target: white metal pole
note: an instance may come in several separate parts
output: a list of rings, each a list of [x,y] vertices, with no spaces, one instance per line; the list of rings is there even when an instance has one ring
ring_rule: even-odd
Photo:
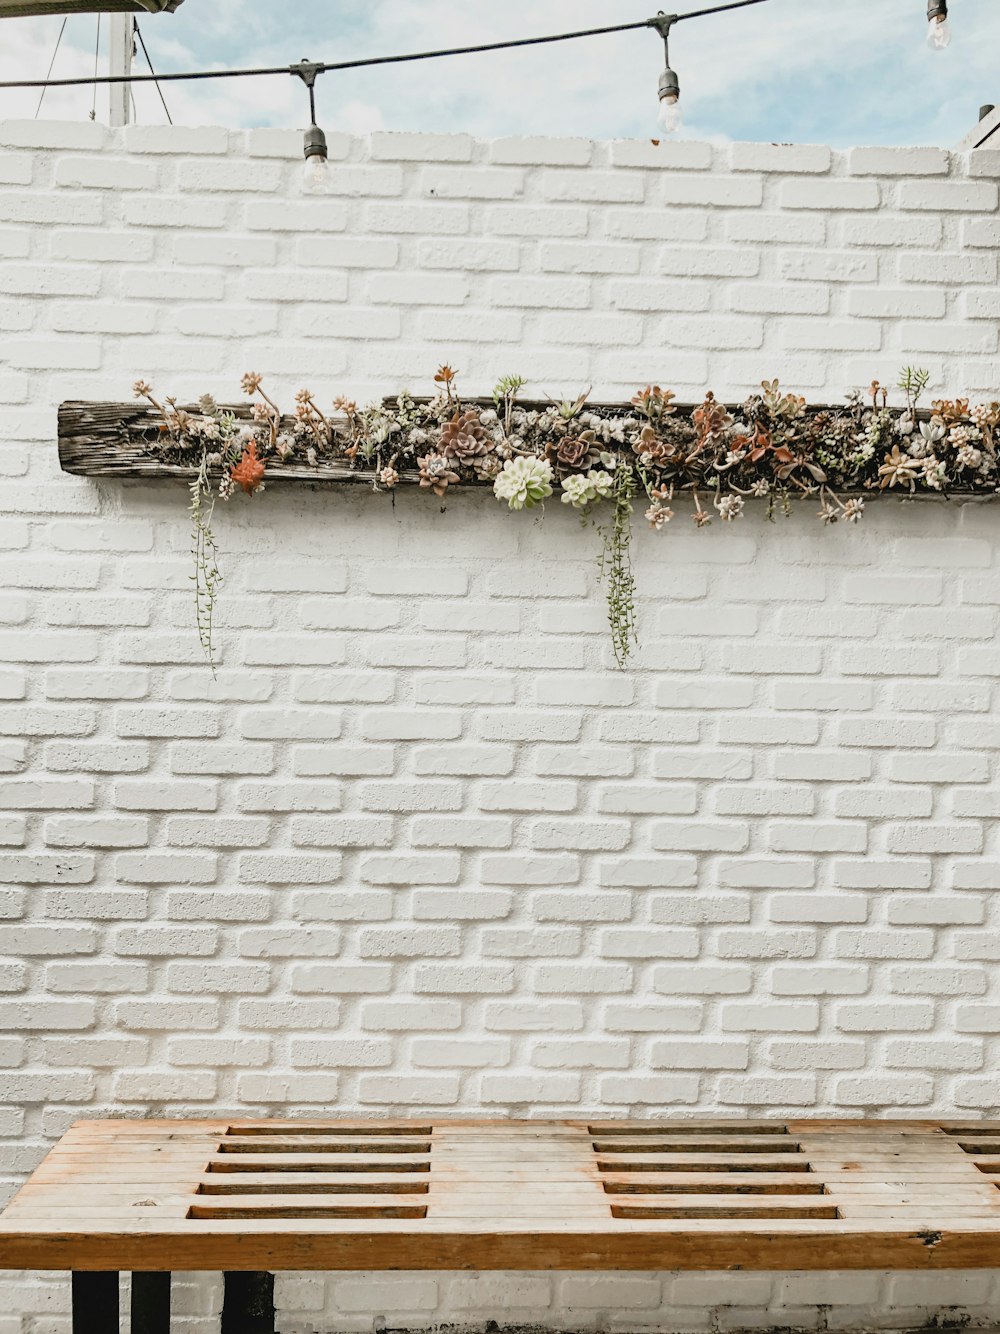
[[[134,20],[132,13],[113,13],[109,15],[110,23],[109,48],[109,75],[114,76],[126,76],[132,73],[134,42],[133,30]],[[127,125],[130,120],[130,84],[124,83],[109,84],[109,123],[113,128]]]

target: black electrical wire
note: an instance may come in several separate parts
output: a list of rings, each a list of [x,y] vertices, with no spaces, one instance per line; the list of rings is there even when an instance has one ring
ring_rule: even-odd
[[[140,45],[151,74],[156,75],[144,41],[139,25],[138,20],[134,20],[134,31]],[[156,86],[168,123],[173,126],[173,122],[158,78],[156,80]]]
[[[705,16],[742,8],[753,4],[762,3],[764,0],[730,0],[732,2],[696,11],[690,11],[677,16],[677,21]]]
[[[51,60],[48,73],[50,74],[54,65],[67,24],[68,19],[68,15],[63,17],[62,24],[60,28]],[[42,90],[39,99],[35,114],[35,119],[37,119],[40,113],[47,88],[52,85],[50,81],[47,79],[41,83]]]
[[[655,27],[655,21],[644,20],[628,23],[580,30],[559,34],[419,52],[328,63],[318,62],[318,73],[340,71],[525,47]],[[282,75],[297,72],[293,65],[256,68],[142,75],[121,75],[53,80],[20,80],[0,82],[0,89],[78,86],[101,84],[154,82]],[[730,2],[704,9],[670,16],[677,22],[764,3],[768,0],[730,0]]]

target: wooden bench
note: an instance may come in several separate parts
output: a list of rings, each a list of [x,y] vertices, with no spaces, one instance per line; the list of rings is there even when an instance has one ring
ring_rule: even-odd
[[[729,1270],[945,1269],[1000,1266],[1000,1122],[885,1121],[634,1122],[433,1120],[418,1121],[82,1121],[67,1132],[0,1216],[0,1269],[73,1270],[73,1334],[118,1334],[119,1272],[131,1270],[133,1334],[167,1334],[171,1270],[226,1272],[223,1331],[255,1334],[275,1328],[271,1274],[289,1270]]]

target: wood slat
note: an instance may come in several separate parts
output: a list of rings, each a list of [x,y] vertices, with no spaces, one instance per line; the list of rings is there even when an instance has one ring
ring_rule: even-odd
[[[71,1128],[0,1217],[0,1265],[12,1268],[88,1269],[717,1268],[801,1269],[993,1267],[1000,1264],[1000,1125],[993,1123],[784,1121],[510,1122],[491,1120],[388,1122],[306,1118],[290,1121],[85,1121]]]

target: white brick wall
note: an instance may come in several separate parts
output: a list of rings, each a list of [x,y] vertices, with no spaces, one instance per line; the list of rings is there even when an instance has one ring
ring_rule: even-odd
[[[372,398],[405,382],[417,389],[447,357],[470,393],[517,369],[540,391],[620,396],[652,377],[686,397],[741,394],[767,374],[821,401],[919,359],[942,391],[997,396],[997,155],[763,145],[710,146],[375,135],[370,143],[331,135],[332,196],[302,199],[299,134],[35,123],[0,125],[0,880],[3,1177],[11,1189],[79,1114],[492,1112],[498,1115],[819,1113],[998,1114],[996,740],[998,511],[988,505],[873,505],[859,530],[823,529],[812,517],[638,537],[644,645],[626,676],[611,667],[590,535],[556,505],[542,521],[504,514],[485,494],[456,496],[444,515],[422,495],[272,494],[224,509],[223,671],[213,686],[191,625],[184,495],[178,488],[94,483],[59,474],[53,434],[60,399],[125,397],[139,373],[167,392],[235,397],[241,372],[259,368],[286,401],[300,385]],[[1000,1316],[995,1279],[983,1275],[901,1276],[286,1276],[278,1287],[284,1329],[534,1320],[564,1328],[902,1327],[936,1315]],[[5,1279],[0,1334],[67,1329],[65,1284]],[[186,1330],[216,1329],[219,1285],[201,1279],[178,1287]]]

